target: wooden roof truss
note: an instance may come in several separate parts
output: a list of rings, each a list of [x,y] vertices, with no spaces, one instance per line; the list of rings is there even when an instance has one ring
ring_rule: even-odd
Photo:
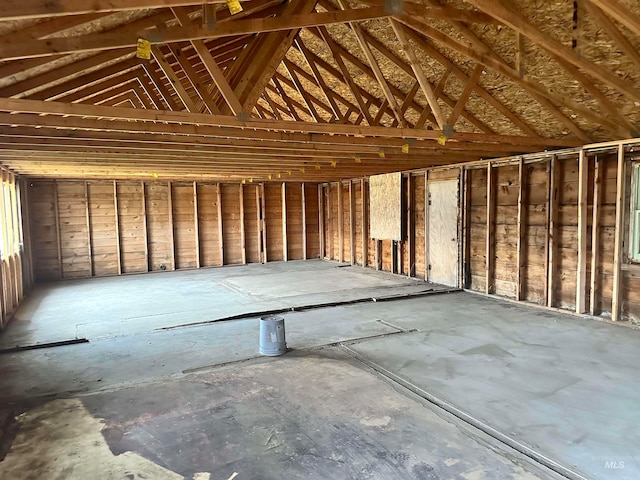
[[[201,178],[261,181],[278,176],[291,180],[320,181],[471,160],[636,136],[640,125],[640,8],[627,0],[578,0],[575,12],[561,9],[532,18],[530,0],[299,0],[246,0],[242,12],[233,16],[223,0],[112,0],[44,2],[36,0],[5,0],[0,7],[0,163],[20,174],[46,177],[123,178]],[[151,60],[136,58],[136,44],[141,37],[151,43]],[[559,25],[547,25],[553,13]]]

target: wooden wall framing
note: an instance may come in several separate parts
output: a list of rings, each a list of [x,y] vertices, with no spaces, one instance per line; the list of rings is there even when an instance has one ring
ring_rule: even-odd
[[[35,233],[31,238],[31,246],[35,256],[35,281],[43,281],[183,269],[190,269],[281,260],[295,260],[320,257],[318,187],[314,184],[290,183],[251,184],[198,182],[120,181],[35,180],[30,183],[28,208],[31,220],[30,227]]]

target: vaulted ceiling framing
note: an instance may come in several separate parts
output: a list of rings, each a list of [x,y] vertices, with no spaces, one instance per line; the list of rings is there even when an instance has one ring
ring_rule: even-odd
[[[541,6],[530,0],[297,0],[243,0],[243,12],[232,16],[224,1],[154,0],[61,0],[55,2],[5,0],[0,7],[0,163],[18,173],[44,177],[121,178],[202,178],[259,181],[278,178],[316,181],[453,163],[635,136],[640,128],[640,6],[632,0],[585,0],[546,2]],[[135,57],[139,37],[151,41],[151,60]]]

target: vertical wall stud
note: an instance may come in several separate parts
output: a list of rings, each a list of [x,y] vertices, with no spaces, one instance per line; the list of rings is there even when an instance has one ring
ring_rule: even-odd
[[[288,248],[287,225],[287,213],[286,190],[286,182],[282,182],[282,227],[283,249],[283,258],[285,262],[288,261]]]
[[[602,162],[597,155],[594,160],[594,185],[593,200],[592,223],[591,266],[590,291],[590,304],[589,313],[596,316],[598,296],[598,268],[600,257],[600,231],[599,227],[600,223],[600,208],[602,200]]]
[[[218,245],[220,260],[220,265],[223,266],[225,262],[224,261],[224,251],[223,228],[222,203],[222,199],[221,184],[217,182],[217,204],[218,226],[218,231],[219,245]]]
[[[305,183],[301,183],[301,194],[302,206],[301,204],[302,212],[302,252],[303,260],[307,260],[307,227],[306,223],[307,219],[306,208],[306,192]]]
[[[520,301],[522,298],[522,286],[523,264],[523,235],[524,225],[523,212],[524,194],[526,186],[524,185],[525,179],[525,167],[523,157],[519,157],[519,162],[518,179],[519,177],[518,196],[517,213],[516,268],[516,287],[515,292],[516,300]]]
[[[147,216],[146,199],[146,186],[144,181],[141,181],[141,191],[142,213],[143,227],[144,247],[145,259],[146,271],[149,272],[149,251],[148,228]]]
[[[428,171],[425,171],[424,186],[425,195],[424,198],[424,245],[425,267],[425,272],[424,279],[428,282],[430,278],[430,263],[429,240],[429,211],[430,199],[428,177]]]
[[[362,230],[362,264],[363,268],[366,268],[368,264],[368,208],[367,185],[365,179],[361,179],[362,220],[361,224]]]
[[[168,201],[169,231],[170,247],[170,251],[172,266],[172,270],[176,270],[175,241],[173,214],[172,189],[172,184],[170,181],[167,183],[168,187],[167,199]]]
[[[90,215],[89,200],[88,183],[86,180],[84,183],[85,207],[85,213],[87,233],[87,244],[89,267],[89,275],[91,278],[94,274],[93,261],[93,254],[92,241],[91,228]]]
[[[268,263],[267,246],[267,240],[266,217],[266,201],[264,183],[261,183],[260,187],[261,191],[261,227],[262,237],[263,259],[263,263]]]
[[[355,193],[353,185],[353,181],[350,180],[348,188],[349,194],[349,213],[350,251],[350,264],[354,266],[356,257],[355,252],[355,230],[356,232],[355,224]]]
[[[339,250],[338,259],[340,263],[344,262],[344,217],[343,192],[343,188],[342,179],[338,183],[338,205],[338,238]]]
[[[548,240],[548,262],[547,271],[548,275],[547,286],[547,306],[552,307],[555,301],[554,295],[555,283],[555,273],[557,260],[556,257],[557,253],[558,207],[558,183],[559,179],[558,164],[558,160],[554,154],[551,159],[550,165],[549,194],[549,217]]]
[[[407,247],[408,267],[407,276],[411,277],[415,276],[415,264],[416,260],[415,249],[415,220],[414,216],[415,192],[415,181],[413,176],[410,172],[407,179]]]
[[[325,231],[324,216],[325,212],[324,197],[324,191],[325,187],[322,185],[318,185],[318,194],[319,216],[319,238],[320,258],[323,259],[325,258]]]
[[[589,161],[583,148],[579,153],[579,173],[578,196],[578,257],[576,287],[576,313],[582,313],[586,312],[586,276],[587,254],[587,238],[588,208],[587,204],[588,186],[588,171]]]
[[[241,256],[243,265],[247,263],[246,246],[245,220],[244,201],[244,186],[241,182],[239,185],[239,191],[240,225],[241,247]]]
[[[60,229],[59,209],[58,204],[58,185],[56,181],[53,182],[54,190],[54,206],[55,226],[56,230],[57,252],[58,267],[59,279],[63,279],[62,256],[62,251]],[[120,264],[120,260],[118,255],[118,264]],[[115,190],[115,181],[114,183],[114,192]],[[3,174],[3,182],[4,180],[4,172]],[[116,222],[117,220],[117,214],[116,216]]]
[[[625,214],[626,210],[625,206],[627,185],[624,144],[620,144],[618,148],[617,182],[616,199],[616,220],[615,229],[614,252],[613,288],[612,299],[612,321],[619,321],[621,317],[621,284],[622,276],[621,267],[625,253],[624,248],[625,226]]]
[[[193,197],[194,219],[194,236],[195,246],[196,264],[196,268],[201,268],[200,242],[199,228],[199,224],[198,193],[197,183],[195,180],[193,183]]]
[[[463,265],[461,273],[460,286],[463,288],[470,288],[470,266],[471,250],[470,233],[471,229],[470,224],[471,214],[470,216],[471,194],[469,170],[463,167],[461,173],[463,185],[463,202],[461,207],[463,216],[462,239],[463,247],[461,256]]]
[[[257,230],[258,239],[257,237],[258,252],[257,250],[258,258],[257,256],[259,262],[263,262],[263,257],[262,234],[262,223],[261,216],[262,212],[261,197],[261,189],[259,185],[255,186],[256,197],[255,195],[256,203],[256,213]]]
[[[115,223],[116,242],[117,250],[118,275],[121,275],[123,271],[122,265],[121,244],[120,234],[119,217],[119,210],[117,188],[117,181],[114,180],[113,183],[114,201]]]
[[[331,191],[331,185],[330,182],[327,186],[327,224],[328,246],[328,258],[331,260],[337,260],[337,257],[334,256],[335,252],[335,246],[334,229],[335,219],[333,215],[333,203]]]
[[[489,161],[487,168],[487,206],[486,229],[486,249],[485,272],[486,276],[485,291],[486,294],[494,293],[495,267],[495,190],[495,176],[493,173],[493,165]]]

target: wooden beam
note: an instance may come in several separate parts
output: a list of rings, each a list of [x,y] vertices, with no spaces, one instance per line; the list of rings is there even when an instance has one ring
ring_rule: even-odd
[[[310,69],[315,80],[330,106],[334,116],[339,121],[344,121],[344,117],[334,98],[333,93],[327,85],[315,62],[311,58],[311,54],[299,37],[294,40],[295,45],[301,53]]]
[[[416,78],[420,85],[430,107],[432,113],[436,120],[438,128],[442,130],[445,124],[440,107],[437,102],[437,99],[417,57],[409,42],[403,26],[396,19],[390,19],[390,22],[396,36],[401,45],[401,47],[407,57]]]
[[[447,121],[448,125],[454,126],[465,106],[471,94],[475,88],[484,69],[484,65],[479,64],[475,67],[473,72],[466,84],[464,89],[460,96]]]
[[[583,4],[586,9],[596,22],[619,47],[635,64],[636,68],[640,68],[640,53],[624,34],[623,35],[610,18],[599,8],[591,1],[584,1]]]
[[[318,30],[321,37],[331,52],[334,60],[338,66],[342,74],[344,81],[348,86],[352,94],[355,99],[361,114],[362,114],[370,126],[374,125],[373,119],[366,104],[363,99],[358,87],[353,80],[344,62],[340,53],[338,52],[333,40],[325,27],[320,27]]]
[[[257,235],[256,242],[258,247],[257,250],[257,254],[258,262],[263,262],[262,245],[262,217],[261,194],[261,190],[260,185],[256,185],[255,189],[256,211],[256,231]]]
[[[258,33],[294,30],[302,28],[383,18],[390,16],[381,6],[328,12],[295,14],[273,17],[257,18],[218,23],[212,32],[207,26],[193,23],[187,26],[171,27],[143,34],[154,45],[196,40],[208,40],[230,36],[249,35]],[[101,33],[67,37],[59,37],[42,40],[33,40],[27,43],[10,44],[3,47],[0,57],[4,60],[15,60],[55,55],[66,53],[107,50],[128,47],[135,48],[140,32],[121,32],[119,33]]]
[[[558,209],[559,193],[558,189],[559,179],[559,169],[557,156],[553,155],[550,161],[549,196],[548,206],[549,208],[549,225],[547,238],[548,242],[547,253],[548,251],[547,272],[547,307],[553,307],[555,302],[554,291],[556,284],[557,251],[558,237]]]
[[[486,278],[485,289],[485,294],[490,294],[495,293],[495,211],[496,205],[495,176],[493,172],[494,167],[491,162],[488,162],[487,171],[487,202],[486,233],[486,250],[485,273]]]
[[[107,13],[119,11],[154,8],[163,8],[175,6],[186,6],[194,4],[193,0],[96,0],[89,3],[83,0],[60,0],[55,3],[44,3],[39,0],[6,0],[0,7],[0,19],[6,20],[11,19],[16,20],[30,18],[48,17],[101,13]],[[223,4],[224,0],[207,0],[212,4]]]
[[[92,239],[91,230],[90,211],[89,206],[89,200],[88,183],[86,180],[84,183],[84,189],[85,215],[87,234],[87,250],[89,265],[89,275],[91,278],[94,274],[93,259]]]
[[[424,277],[425,281],[430,282],[430,264],[431,266],[430,257],[429,230],[429,224],[430,198],[428,176],[429,170],[425,171],[424,184],[425,197],[424,200],[424,245],[425,267],[425,273]]]
[[[223,266],[225,262],[224,261],[224,251],[223,228],[222,201],[221,184],[217,182],[216,186],[217,206],[218,228],[218,234],[219,242],[218,249],[220,257],[220,265]]]
[[[368,233],[368,206],[367,183],[363,177],[360,182],[361,187],[362,215],[361,223],[362,233],[362,267],[365,268],[368,266],[368,242],[369,238]]]
[[[576,291],[576,313],[583,313],[587,311],[586,301],[587,291],[586,281],[587,259],[587,241],[588,213],[588,181],[589,161],[583,148],[579,153],[578,203],[577,207],[578,213],[578,253],[577,268]]]
[[[556,105],[562,106],[579,113],[596,122],[602,124],[603,120],[599,114],[586,108],[564,96],[549,91],[541,84],[529,79],[521,79],[519,73],[496,54],[487,46],[483,44],[482,50],[458,41],[434,28],[424,23],[406,16],[397,17],[403,23],[422,35],[429,37],[446,47],[455,50],[509,78],[529,92],[535,99],[581,140],[587,144],[591,141],[590,137],[565,115]],[[613,126],[611,122],[606,123]]]
[[[338,214],[338,240],[339,246],[338,261],[343,264],[344,260],[344,213],[343,188],[342,179],[337,184],[338,200],[337,198]]]
[[[460,281],[460,288],[470,288],[470,272],[471,244],[470,238],[471,224],[470,225],[471,216],[470,212],[471,200],[471,194],[469,170],[465,167],[462,167],[462,172],[461,176],[463,183],[463,192],[464,192],[462,205],[463,217],[463,246],[462,261],[463,265],[462,272],[462,277]]]
[[[396,98],[392,93],[380,67],[369,45],[366,40],[360,27],[356,22],[349,22],[349,26],[355,35],[359,45],[381,88],[386,99],[398,122],[403,128],[407,125],[401,113]],[[336,0],[341,10],[346,10],[348,7],[346,0]]]
[[[117,181],[114,179],[113,184],[114,205],[115,219],[114,226],[115,224],[115,233],[117,253],[118,275],[121,275],[123,272],[122,266],[121,243],[119,215],[119,207],[117,187]]]
[[[200,237],[199,230],[199,218],[198,197],[198,193],[197,182],[193,180],[193,196],[194,218],[194,244],[196,260],[196,269],[201,267]]]
[[[169,234],[170,244],[171,266],[172,270],[176,271],[176,261],[175,238],[173,210],[173,203],[172,184],[170,181],[166,183],[168,188],[167,194],[168,212],[168,220]]]
[[[198,97],[200,98],[211,114],[218,114],[221,113],[209,92],[207,87],[203,82],[200,76],[191,63],[189,59],[182,50],[173,45],[169,45],[169,49],[177,61],[179,66],[185,74],[186,80],[190,83]],[[199,108],[198,111],[202,112],[203,108]],[[197,103],[201,103],[199,99]]]
[[[525,229],[525,224],[523,210],[525,203],[525,182],[526,174],[524,160],[521,156],[518,163],[518,179],[519,177],[518,190],[517,219],[516,259],[516,266],[517,270],[516,275],[516,285],[515,296],[517,301],[522,300],[522,290],[523,284],[522,280],[524,263],[523,246],[523,236]]]
[[[621,307],[622,295],[621,289],[622,281],[622,272],[621,267],[625,259],[625,253],[624,242],[626,234],[625,221],[627,211],[626,206],[627,174],[624,144],[618,145],[618,154],[616,198],[616,220],[615,225],[614,248],[613,282],[612,299],[612,321],[619,321],[622,317],[622,305]]]
[[[572,50],[536,28],[524,16],[494,0],[465,0],[471,4],[491,15],[514,30],[526,36],[534,43],[542,47],[549,52],[559,57],[600,81],[635,100],[640,100],[640,91],[630,82],[624,80],[620,77],[599,65],[584,58],[579,58]],[[595,4],[640,35],[640,21],[637,16],[614,0],[592,0]]]
[[[301,192],[302,196],[301,198],[302,206],[301,204],[302,220],[302,252],[303,260],[307,260],[307,224],[306,201],[306,191],[305,184],[306,183],[302,182],[301,187]]]
[[[240,212],[239,219],[240,223],[241,253],[242,263],[243,265],[247,263],[246,246],[245,220],[244,197],[244,186],[241,182],[239,185],[239,204]]]
[[[199,111],[193,100],[188,93],[176,73],[171,66],[158,46],[153,46],[152,49],[153,56],[156,62],[173,87],[176,93],[184,105],[188,112],[194,113],[198,113]]]
[[[288,247],[287,224],[287,213],[286,190],[286,182],[282,182],[282,224],[283,246],[283,259],[285,262],[288,261]]]
[[[152,65],[145,62],[142,64],[148,78],[152,83],[155,87],[163,101],[165,102],[169,110],[176,111],[181,109],[176,105],[170,92],[166,87],[161,77]]]
[[[267,263],[268,259],[267,252],[267,240],[266,217],[266,199],[265,194],[264,183],[260,183],[261,199],[261,205],[262,219],[261,223],[262,241],[262,259],[263,263]]]
[[[234,115],[239,115],[243,109],[236,95],[213,56],[206,45],[203,40],[192,40],[191,44],[199,56],[202,62],[212,78],[225,101]],[[185,27],[191,24],[187,11],[183,8],[173,8],[172,10],[182,26]]]
[[[598,298],[601,294],[598,288],[600,252],[600,210],[602,202],[602,161],[597,154],[594,160],[594,182],[592,220],[591,264],[590,293],[590,300],[589,313],[594,317],[597,313]]]
[[[146,187],[145,181],[140,181],[141,189],[141,195],[142,213],[141,213],[143,224],[142,232],[143,234],[146,271],[149,272],[149,242],[147,214]]]
[[[613,18],[627,27],[636,35],[640,35],[640,19],[637,14],[633,12],[627,7],[616,0],[588,0],[601,9]]]
[[[323,122],[324,120],[318,113],[312,101],[310,96],[303,86],[292,67],[292,62],[285,58],[283,61],[284,68],[286,69],[294,85],[296,90],[302,98],[306,106],[311,117],[317,122]]]
[[[356,244],[355,239],[355,235],[356,231],[355,226],[355,192],[353,186],[353,181],[349,179],[349,184],[348,188],[349,194],[349,231],[350,235],[349,239],[350,245],[350,265],[355,265],[356,261],[355,248]]]
[[[416,260],[415,249],[415,219],[414,215],[415,203],[415,181],[413,175],[409,172],[407,179],[407,243],[406,254],[408,258],[408,267],[407,276],[411,277],[415,276],[415,264]]]
[[[69,116],[153,122],[164,122],[174,124],[197,125],[199,135],[207,131],[204,127],[224,127],[235,129],[275,130],[310,133],[381,137],[396,139],[396,144],[401,145],[403,141],[397,142],[398,138],[410,138],[418,140],[437,139],[440,133],[432,130],[392,128],[372,126],[265,120],[256,119],[241,121],[232,116],[203,114],[183,112],[155,111],[148,110],[75,104],[67,104],[59,102],[0,98],[0,112],[28,113]],[[446,143],[456,140],[511,143],[517,145],[554,146],[576,146],[575,140],[552,139],[541,137],[527,137],[521,136],[476,134],[459,132]],[[170,131],[152,123],[145,124],[141,131]],[[234,132],[221,132],[217,136],[227,137]],[[171,125],[171,131],[180,131],[179,125]],[[108,126],[114,122],[103,122],[105,130],[110,130]],[[57,125],[64,124],[61,119],[57,119]],[[136,130],[136,126],[130,126],[132,131]],[[357,141],[349,139],[347,144]],[[88,118],[79,124],[92,120]],[[264,134],[264,138],[268,138],[268,134]],[[246,132],[242,135],[252,135]],[[278,134],[281,140],[283,135]]]
[[[325,237],[324,235],[325,231],[324,212],[325,207],[324,202],[324,193],[325,185],[318,185],[318,194],[319,216],[319,240],[320,258],[323,259],[325,258]]]

